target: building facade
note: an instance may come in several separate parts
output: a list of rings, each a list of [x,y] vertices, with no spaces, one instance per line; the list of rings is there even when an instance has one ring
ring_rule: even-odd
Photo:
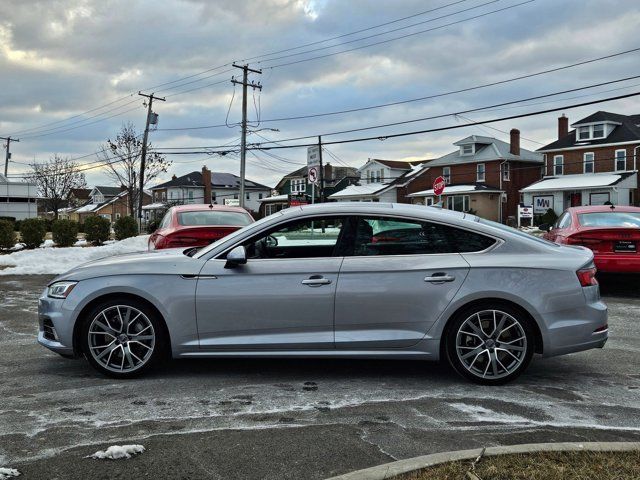
[[[443,207],[452,210],[474,213],[484,218],[504,223],[515,220],[520,200],[520,190],[540,179],[543,162],[542,155],[520,147],[520,130],[512,129],[510,133],[510,142],[507,143],[492,137],[472,135],[454,143],[457,150],[437,159],[430,161],[398,191],[398,201],[430,205],[441,202]],[[434,194],[433,183],[440,176],[444,177],[446,185],[443,195],[439,197]]]
[[[0,217],[10,217],[19,220],[37,217],[37,187],[34,183],[20,182],[12,182],[3,175],[0,174]]]
[[[640,115],[624,115],[603,111],[599,111],[572,124],[573,130],[569,130],[569,119],[563,115],[558,120],[558,139],[538,150],[544,157],[544,179],[522,189],[524,202],[534,207],[534,213],[540,214],[550,208],[560,215],[567,207],[587,205],[601,205],[608,202],[617,205],[638,205],[640,194],[638,189],[637,158],[640,145]]]

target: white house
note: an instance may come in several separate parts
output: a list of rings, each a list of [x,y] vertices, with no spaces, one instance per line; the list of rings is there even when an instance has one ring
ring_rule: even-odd
[[[0,174],[0,216],[12,217],[18,220],[37,217],[37,188],[36,184],[24,182],[15,182],[9,181],[5,176]]]

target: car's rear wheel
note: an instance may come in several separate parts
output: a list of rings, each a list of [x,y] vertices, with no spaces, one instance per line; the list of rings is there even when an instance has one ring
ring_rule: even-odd
[[[83,351],[90,364],[97,370],[106,375],[118,378],[128,378],[140,375],[160,359],[165,346],[164,332],[161,322],[156,313],[142,302],[128,299],[120,301],[116,300],[103,303],[93,308],[85,318],[81,335],[81,340]]]
[[[516,378],[526,369],[532,358],[535,348],[535,338],[529,318],[519,310],[506,305],[498,305],[491,307],[486,305],[467,309],[454,318],[446,334],[446,352],[449,362],[459,374],[477,383],[488,385],[497,385],[506,383]]]

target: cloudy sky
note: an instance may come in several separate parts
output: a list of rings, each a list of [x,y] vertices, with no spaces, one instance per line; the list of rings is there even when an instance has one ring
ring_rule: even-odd
[[[231,76],[241,73],[229,63],[245,61],[264,73],[250,77],[264,86],[261,93],[249,96],[250,119],[263,119],[248,140],[254,142],[323,134],[326,141],[440,127],[561,106],[640,91],[638,79],[491,110],[342,135],[328,135],[333,132],[445,114],[640,75],[640,52],[510,83],[432,99],[350,113],[293,120],[268,120],[333,112],[434,95],[529,74],[639,47],[640,2],[634,0],[323,0],[1,0],[0,13],[0,136],[14,135],[22,141],[12,145],[13,159],[8,172],[15,175],[26,171],[28,162],[45,160],[55,153],[75,157],[86,167],[96,167],[94,152],[128,120],[142,132],[146,113],[138,89],[168,98],[153,107],[160,117],[158,129],[149,135],[154,148],[199,147],[239,143],[240,89],[230,83]],[[329,146],[331,163],[361,166],[367,158],[408,159],[434,158],[452,150],[452,142],[471,134],[487,134],[507,140],[510,127],[521,129],[524,148],[535,149],[555,138],[557,113],[491,124],[393,139]],[[307,149],[297,148],[248,155],[247,177],[273,186],[284,173],[305,162]],[[170,156],[174,163],[166,178],[209,166],[212,170],[239,173],[239,158],[233,153],[224,157],[202,154]],[[572,122],[597,110],[640,114],[640,97],[564,111]],[[90,185],[109,182],[100,167],[85,171]],[[219,127],[188,130],[173,129],[213,125]]]

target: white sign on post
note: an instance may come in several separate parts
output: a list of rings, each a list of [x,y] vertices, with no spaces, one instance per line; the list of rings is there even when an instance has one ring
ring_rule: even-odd
[[[543,196],[533,196],[533,210],[534,214],[545,214],[549,208],[554,209],[554,195],[545,195]]]
[[[317,166],[310,166],[312,167],[308,167],[308,179],[309,183],[316,185],[319,181],[319,167]]]
[[[240,202],[239,203],[239,199],[229,198],[225,198],[224,201],[224,205],[227,206],[239,206]]]
[[[518,225],[520,228],[521,224],[521,220],[524,219],[529,219],[533,221],[534,211],[533,207],[529,205],[524,205],[520,204],[519,206],[518,204]]]
[[[319,146],[312,146],[308,147],[307,154],[307,166],[310,167],[315,166],[319,166],[320,164]]]

